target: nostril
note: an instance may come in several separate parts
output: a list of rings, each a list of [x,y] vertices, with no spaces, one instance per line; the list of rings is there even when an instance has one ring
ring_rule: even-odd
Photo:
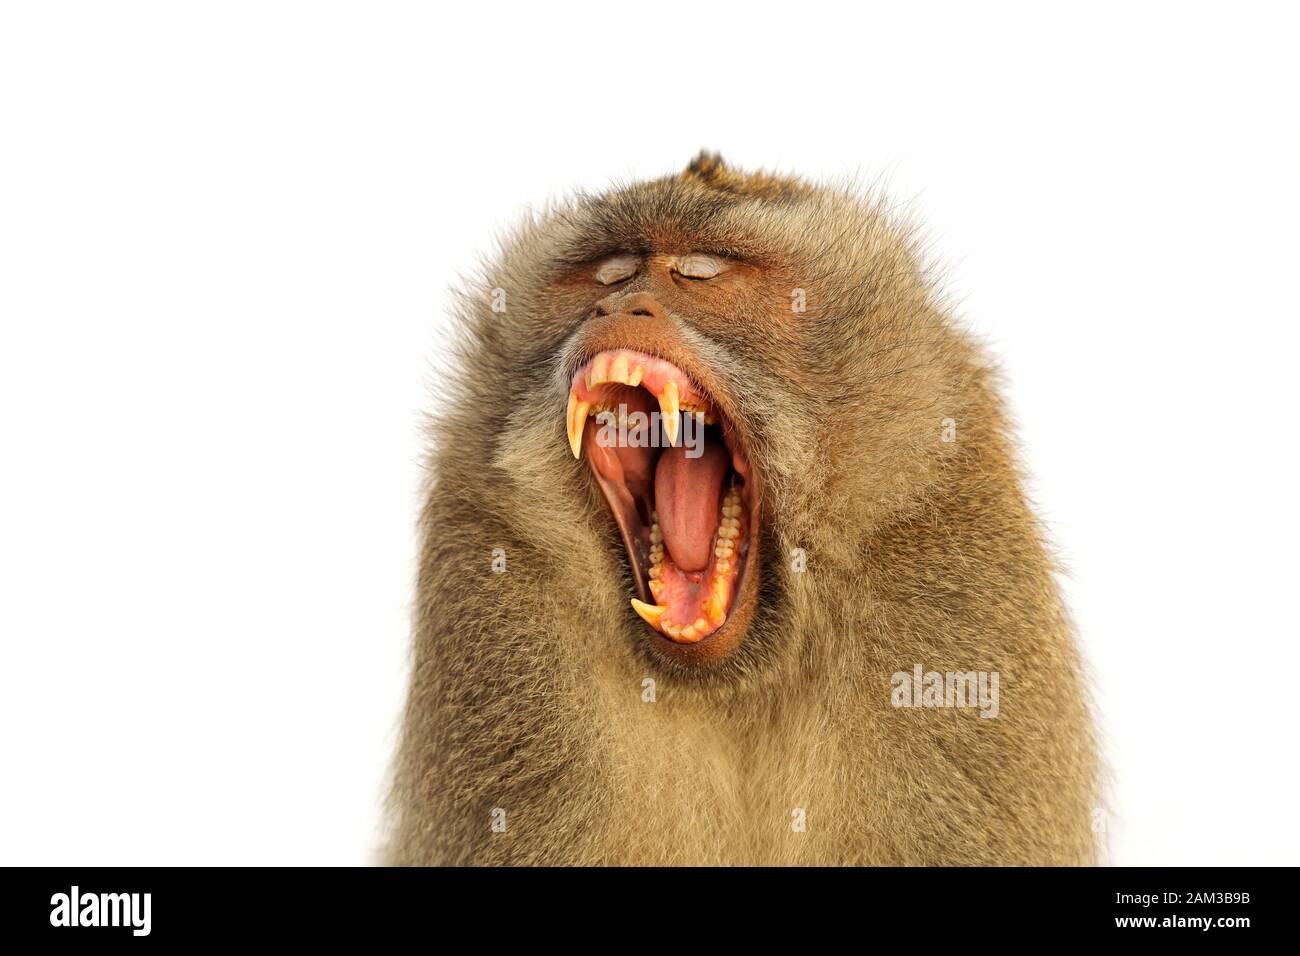
[[[596,303],[591,311],[595,318],[604,318],[613,315],[642,318],[658,318],[662,313],[662,308],[653,297],[643,292],[607,296]]]
[[[622,310],[625,315],[636,317],[655,318],[660,315],[662,308],[658,302],[650,295],[644,292],[638,292],[629,296],[623,301]]]

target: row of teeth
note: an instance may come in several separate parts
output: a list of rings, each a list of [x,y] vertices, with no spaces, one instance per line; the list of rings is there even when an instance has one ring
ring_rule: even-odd
[[[738,490],[732,486],[724,496],[721,519],[714,552],[716,559],[712,593],[704,605],[705,616],[684,627],[660,621],[669,607],[660,603],[665,585],[662,580],[664,553],[663,539],[656,512],[652,517],[649,556],[649,587],[657,604],[651,605],[632,598],[631,605],[639,616],[658,631],[681,643],[693,643],[720,626],[726,619],[727,600],[733,569],[734,548],[740,535],[741,502]]]
[[[615,413],[618,417],[617,421],[622,422],[626,419],[628,412],[627,403],[598,402],[590,405],[588,412],[588,417],[596,417],[604,413]],[[717,423],[716,415],[707,404],[702,405],[686,402],[679,402],[680,411],[686,415],[703,415],[705,424],[711,425]]]
[[[679,415],[683,411],[693,414],[704,413],[706,425],[718,422],[714,410],[706,403],[681,402],[677,382],[667,381],[657,397],[666,436],[670,444],[676,444],[680,423]],[[612,361],[602,354],[594,360],[587,372],[585,381],[589,390],[601,384],[616,383],[635,387],[640,385],[644,371],[642,364],[630,367],[627,355],[616,356]],[[575,387],[571,388],[566,411],[566,431],[574,459],[581,459],[581,441],[587,419],[591,416],[610,409],[611,405],[578,401]]]

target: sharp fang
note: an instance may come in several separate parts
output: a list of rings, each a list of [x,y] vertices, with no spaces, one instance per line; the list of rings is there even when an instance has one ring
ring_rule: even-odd
[[[583,433],[590,408],[590,403],[579,401],[574,393],[571,393],[566,414],[567,434],[572,453],[575,459],[581,459],[581,443]]]
[[[677,383],[673,381],[667,381],[658,397],[664,429],[669,442],[673,447],[677,444],[680,408]]]
[[[571,389],[569,393],[566,409],[566,436],[572,449],[573,422],[574,414],[578,400],[575,391]]]
[[[721,626],[726,617],[725,607],[726,589],[725,579],[720,578],[714,588],[714,592],[705,603],[704,610],[709,622],[716,628]]]
[[[667,607],[647,604],[637,599],[633,598],[631,601],[631,606],[642,619],[657,630],[659,630],[659,620],[667,609]]]

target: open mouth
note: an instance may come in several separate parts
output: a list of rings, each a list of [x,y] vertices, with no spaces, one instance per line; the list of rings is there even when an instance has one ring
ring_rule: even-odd
[[[614,517],[626,549],[636,594],[631,606],[655,631],[676,645],[695,645],[713,636],[733,614],[757,536],[755,482],[737,432],[713,398],[678,366],[664,359],[628,349],[599,352],[579,368],[572,379],[566,416],[568,440],[576,459],[585,456]]]

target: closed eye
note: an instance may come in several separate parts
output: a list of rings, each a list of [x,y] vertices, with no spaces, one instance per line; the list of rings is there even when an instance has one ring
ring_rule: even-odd
[[[675,270],[681,276],[693,279],[712,279],[725,270],[725,263],[716,256],[694,253],[679,258],[676,263]]]
[[[600,263],[595,272],[595,280],[602,285],[611,285],[625,280],[636,274],[639,270],[641,262],[640,257],[632,255],[618,255],[609,258]]]

